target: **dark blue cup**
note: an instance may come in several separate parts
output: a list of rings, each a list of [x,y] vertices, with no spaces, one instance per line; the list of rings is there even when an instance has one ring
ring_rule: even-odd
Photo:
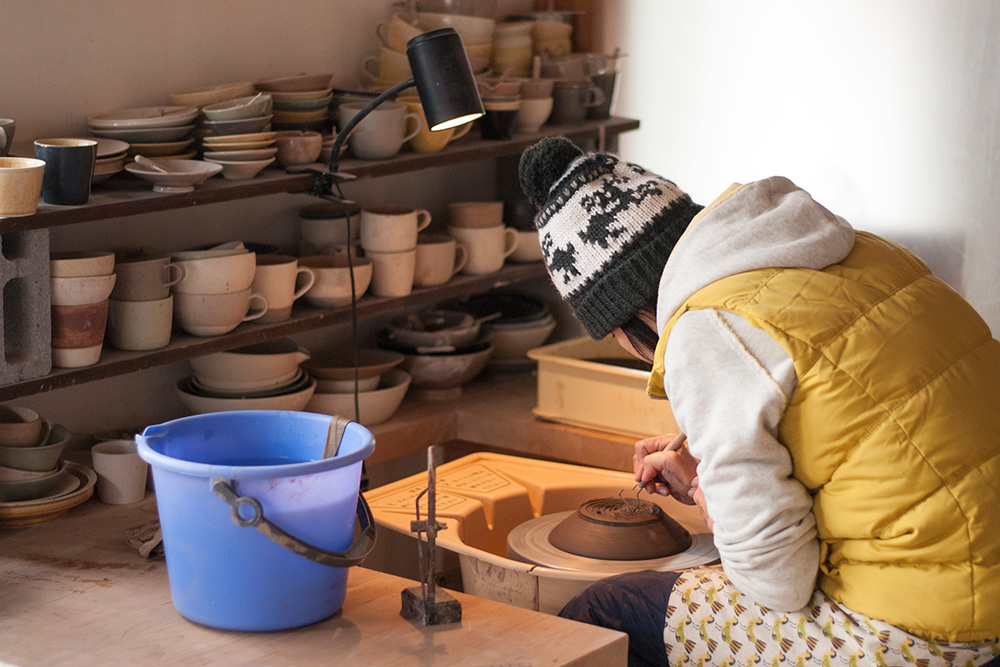
[[[86,204],[89,199],[96,158],[97,142],[93,140],[69,138],[56,138],[54,139],[41,139],[34,142],[36,158],[43,160],[45,165],[42,189],[42,198],[45,203],[59,205],[77,205]]]

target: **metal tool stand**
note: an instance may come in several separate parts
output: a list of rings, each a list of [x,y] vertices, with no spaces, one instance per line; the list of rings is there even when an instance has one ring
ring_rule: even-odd
[[[418,561],[421,582],[419,586],[403,589],[401,615],[406,618],[416,619],[423,625],[437,625],[461,621],[461,603],[444,590],[436,590],[435,577],[436,535],[438,531],[446,529],[447,525],[436,521],[436,448],[432,445],[428,449],[428,487],[416,497],[416,520],[411,522],[411,529],[418,537]],[[427,494],[427,520],[420,520],[420,499]],[[427,535],[425,541],[420,538],[425,531]]]

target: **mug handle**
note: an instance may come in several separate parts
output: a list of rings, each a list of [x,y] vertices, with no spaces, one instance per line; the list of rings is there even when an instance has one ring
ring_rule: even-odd
[[[164,284],[167,287],[171,287],[183,280],[185,273],[185,268],[179,264],[170,262],[164,266],[164,273],[166,273],[167,279]],[[170,275],[172,271],[176,274],[176,278],[170,280]]]
[[[379,75],[377,71],[372,71],[368,65],[372,63],[378,67],[379,63],[379,58],[375,56],[368,56],[363,62],[361,67],[362,73],[372,80],[378,79]]]
[[[242,320],[244,322],[250,321],[262,317],[267,311],[269,307],[266,297],[257,293],[251,295],[249,302],[251,305],[256,298],[264,304],[257,312],[250,308],[247,314]]]
[[[407,127],[409,127],[409,120],[412,119],[415,123],[413,130],[407,133],[403,138],[401,144],[413,138],[419,133],[423,126],[423,122],[420,115],[415,113],[407,113],[405,117],[407,120]]]
[[[456,275],[466,264],[468,259],[468,253],[466,247],[456,241],[455,252],[455,262],[452,273],[452,276]]]
[[[382,46],[388,47],[388,39],[387,39],[389,27],[387,23],[383,22],[378,24],[375,28],[375,35],[377,39],[378,39]],[[383,36],[383,29],[386,36]]]
[[[432,218],[430,212],[425,209],[416,209],[415,211],[417,218],[417,231],[420,232],[427,228],[431,222]]]
[[[605,100],[605,94],[599,87],[592,85],[589,89],[589,93],[592,101],[584,105],[586,107],[592,107],[601,105]]]
[[[293,301],[298,299],[306,293],[313,285],[315,281],[315,274],[309,267],[298,267],[296,274],[296,289],[293,295]],[[301,281],[297,279],[301,274],[307,277]],[[301,287],[298,285],[302,283]]]
[[[0,127],[0,156],[5,156],[8,154],[7,137],[6,130],[2,127]]]
[[[512,254],[517,247],[519,241],[519,237],[517,233],[517,230],[511,227],[504,227],[505,243],[504,258],[506,258]]]
[[[462,137],[466,135],[471,129],[474,123],[471,121],[456,128],[454,134],[450,137],[449,142],[453,141]]]

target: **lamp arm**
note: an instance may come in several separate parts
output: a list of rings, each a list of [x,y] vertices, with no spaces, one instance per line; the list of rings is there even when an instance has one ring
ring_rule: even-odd
[[[330,172],[334,174],[338,172],[340,150],[352,130],[372,111],[388,99],[406,89],[416,85],[415,79],[412,77],[386,90],[377,96],[349,120],[347,124],[339,131],[332,148]]]

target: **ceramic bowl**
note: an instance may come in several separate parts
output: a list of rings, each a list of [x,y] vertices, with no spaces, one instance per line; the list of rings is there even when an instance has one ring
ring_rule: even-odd
[[[180,193],[191,192],[199,184],[222,171],[222,165],[214,164],[198,160],[174,159],[166,159],[156,163],[168,170],[168,173],[159,172],[149,167],[135,163],[126,164],[125,170],[153,184],[153,191],[164,193]]]
[[[0,465],[0,482],[15,482],[33,480],[58,473],[59,467],[44,471],[31,471]]]
[[[339,416],[355,420],[365,426],[370,426],[384,422],[391,418],[398,409],[411,383],[412,377],[407,373],[399,369],[391,369],[383,375],[378,388],[358,393],[358,409],[360,414],[355,413],[353,388],[351,393],[314,393],[304,409],[311,412]]]
[[[277,154],[278,148],[272,147],[250,150],[211,150],[203,152],[203,158],[207,161],[215,160],[220,162],[225,161],[231,162],[240,161],[250,161],[263,160],[273,157]]]
[[[63,252],[51,252],[50,257],[50,276],[55,277],[75,277],[108,275],[113,273],[115,261],[115,256],[113,252],[101,251],[67,251]]]
[[[333,95],[331,94],[317,99],[291,100],[277,101],[272,104],[275,111],[290,111],[294,112],[311,111],[322,109],[327,109],[333,99]]]
[[[209,121],[203,121],[202,126],[209,135],[222,136],[227,136],[237,134],[256,133],[266,130],[273,117],[272,113],[264,116],[231,120]]]
[[[63,425],[48,421],[49,435],[41,444],[33,447],[14,447],[0,446],[0,465],[30,471],[47,471],[53,469],[57,464],[65,447],[71,438],[71,433]]]
[[[247,398],[232,398],[201,396],[191,390],[191,377],[180,380],[176,387],[177,393],[183,405],[194,414],[240,410],[272,410],[299,411],[303,410],[315,391],[316,385],[314,380],[310,379],[303,388],[295,392],[271,396]]]
[[[412,376],[412,387],[422,389],[451,389],[459,387],[473,378],[483,370],[493,349],[489,341],[483,341],[473,345],[453,352],[429,353],[422,354],[402,352],[404,359],[400,367]]]
[[[73,306],[97,303],[107,299],[114,287],[117,275],[113,273],[106,275],[71,277],[54,277],[50,279],[51,306]]]
[[[264,92],[259,94],[238,98],[205,106],[202,111],[208,121],[230,121],[264,116],[268,114],[272,104],[272,97]]]
[[[186,106],[203,107],[216,103],[253,95],[255,90],[251,81],[221,84],[182,91],[177,93],[170,94],[171,105]]]
[[[374,376],[365,378],[358,378],[356,383],[353,378],[349,380],[337,380],[316,378],[317,387],[316,394],[345,393],[354,393],[356,386],[359,391],[371,391],[377,389],[379,385],[380,379],[379,374]]]
[[[361,379],[377,377],[400,364],[404,359],[402,354],[388,350],[376,349],[358,349],[357,368],[355,364],[354,353],[349,350],[323,351],[313,351],[310,359],[302,363],[302,368],[317,380],[324,379],[353,382],[356,374]]]
[[[257,176],[262,170],[275,161],[273,157],[260,160],[237,161],[227,160],[222,160],[205,157],[203,161],[221,165],[222,169],[223,178],[229,180],[244,180],[251,179]]]
[[[271,388],[292,380],[300,369],[300,364],[310,359],[310,353],[291,339],[284,338],[190,359],[196,378],[203,386],[220,391],[259,390]]]
[[[0,445],[11,447],[32,447],[39,444],[43,421],[37,412],[28,408],[19,406],[0,406]]]
[[[550,316],[531,326],[521,326],[507,327],[486,325],[489,329],[490,337],[494,350],[491,360],[502,360],[525,359],[528,351],[544,344],[558,323]]]
[[[460,35],[463,42],[474,43],[480,43],[492,40],[496,23],[494,19],[474,16],[437,12],[417,12],[417,23],[425,30],[430,30],[448,27],[454,28]]]
[[[21,217],[35,214],[41,194],[44,177],[45,161],[32,158],[9,157],[0,157],[0,217]]]
[[[321,74],[305,74],[293,76],[265,79],[254,82],[254,86],[258,91],[287,93],[292,92],[311,91],[329,88],[333,75],[325,73]]]
[[[211,398],[240,398],[244,399],[274,397],[297,393],[306,388],[315,381],[299,369],[290,381],[269,388],[253,390],[243,389],[225,391],[207,388],[199,382],[197,376],[191,376],[189,386],[185,389],[194,395]]]
[[[64,467],[60,465],[53,471],[34,478],[8,481],[0,481],[0,502],[20,502],[34,500],[66,492],[68,485]]]
[[[287,111],[275,110],[273,116],[275,123],[280,123],[284,124],[291,123],[300,123],[318,121],[325,121],[329,116],[327,108],[307,111]]]
[[[256,268],[256,254],[239,248],[215,249],[218,255],[210,254],[214,250],[173,253],[173,261],[183,269],[183,278],[171,288],[175,293],[208,295],[238,292],[251,288]]]
[[[348,266],[348,256],[344,255],[318,255],[299,258],[299,266],[310,268],[314,272],[315,278],[313,286],[304,294],[303,299],[311,305],[322,308],[335,308],[350,305],[352,300],[351,281],[351,271]],[[371,282],[373,267],[372,260],[368,258],[352,257],[354,280],[354,297],[359,298],[365,293]]]
[[[390,342],[421,351],[443,351],[452,350],[470,345],[478,338],[480,331],[480,323],[471,315],[462,311],[431,310],[417,313],[411,313],[393,318],[386,328],[386,336]]]

